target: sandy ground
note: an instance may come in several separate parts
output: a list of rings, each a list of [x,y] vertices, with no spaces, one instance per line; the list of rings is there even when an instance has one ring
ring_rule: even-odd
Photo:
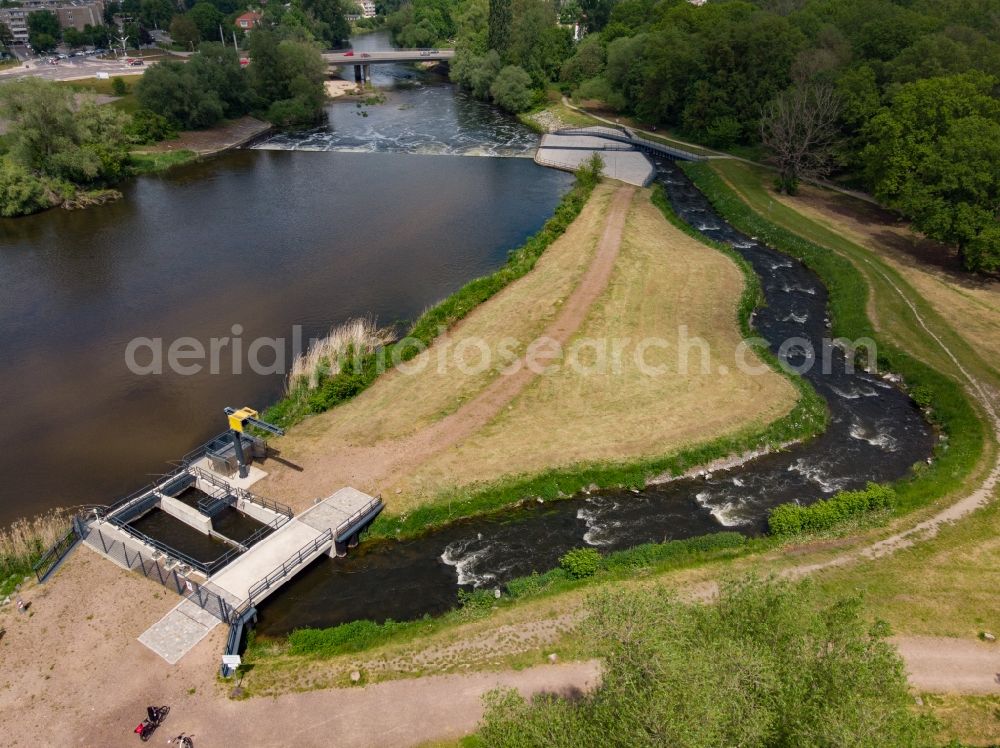
[[[178,138],[160,142],[142,150],[146,152],[168,152],[184,150],[190,150],[202,155],[206,155],[237,147],[249,141],[270,129],[271,125],[267,123],[249,116],[244,116],[223,125],[204,130],[181,132]]]
[[[325,81],[324,85],[326,93],[329,98],[335,98],[349,94],[358,90],[358,84],[347,80],[334,79]]]

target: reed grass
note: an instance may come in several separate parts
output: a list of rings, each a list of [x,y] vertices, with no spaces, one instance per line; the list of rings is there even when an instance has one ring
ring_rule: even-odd
[[[372,316],[353,319],[333,327],[325,337],[312,342],[308,349],[293,361],[286,383],[286,395],[301,387],[310,390],[316,389],[321,381],[342,372],[353,356],[374,353],[376,349],[393,341],[395,337],[393,328],[379,328]]]
[[[41,554],[66,533],[70,515],[65,509],[55,509],[45,514],[30,518],[19,519],[7,528],[0,531],[0,594],[9,594],[11,588],[25,576],[31,573],[33,564],[37,561]]]

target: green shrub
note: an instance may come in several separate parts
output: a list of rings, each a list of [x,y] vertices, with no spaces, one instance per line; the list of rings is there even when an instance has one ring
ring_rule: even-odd
[[[11,217],[29,214],[50,207],[52,203],[48,196],[44,183],[19,164],[5,158],[0,158],[0,216]]]
[[[157,142],[177,136],[177,130],[168,119],[148,109],[141,108],[132,115],[131,120],[126,127],[126,132],[129,142],[136,144],[147,144]]]
[[[128,92],[129,88],[128,85],[121,77],[115,76],[111,81],[111,85],[112,93],[116,96],[125,96]]]
[[[312,654],[327,656],[360,651],[377,645],[387,640],[394,634],[411,625],[405,622],[395,622],[390,619],[381,624],[368,620],[359,620],[329,628],[319,629],[306,628],[293,631],[288,637],[289,649],[290,653],[295,655]]]
[[[575,579],[587,578],[594,575],[600,567],[602,559],[600,553],[592,548],[578,548],[569,551],[561,557],[559,563],[561,568],[571,577]]]
[[[826,500],[821,500],[807,506],[791,503],[780,505],[771,510],[768,521],[770,533],[779,537],[787,537],[806,532],[814,532],[826,530],[851,519],[873,512],[892,508],[896,497],[895,491],[890,487],[873,483],[869,483],[865,489],[854,491],[843,491]]]

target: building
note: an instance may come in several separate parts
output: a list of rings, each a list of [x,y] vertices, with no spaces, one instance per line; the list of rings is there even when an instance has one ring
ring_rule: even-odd
[[[28,43],[28,17],[31,13],[47,10],[55,14],[62,28],[74,28],[82,32],[87,25],[96,26],[104,24],[104,0],[76,0],[69,2],[65,0],[26,0],[20,6],[4,8],[0,8],[0,23],[6,24],[11,31],[16,43]]]
[[[376,15],[375,0],[358,0],[357,4],[359,7],[364,18],[371,18]]]
[[[260,12],[251,10],[237,17],[234,21],[235,26],[239,29],[247,31],[259,25],[262,17]]]

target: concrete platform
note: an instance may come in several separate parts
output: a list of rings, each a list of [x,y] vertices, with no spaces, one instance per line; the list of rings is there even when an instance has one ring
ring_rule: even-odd
[[[248,598],[248,591],[250,587],[280,566],[302,548],[322,534],[322,530],[318,530],[306,523],[293,519],[280,529],[257,544],[210,578],[212,586],[220,589],[242,602]]]
[[[250,465],[248,469],[248,475],[244,478],[239,477],[238,472],[231,475],[226,475],[218,473],[211,469],[211,464],[208,457],[201,457],[189,466],[201,469],[216,476],[230,485],[235,488],[249,489],[249,487],[266,477],[268,473],[255,465]]]
[[[175,664],[222,621],[189,600],[184,600],[140,636],[139,641],[160,656],[170,664]]]
[[[351,487],[345,487],[311,507],[298,516],[298,520],[322,532],[329,528],[335,531],[338,526],[371,503],[373,497]]]
[[[604,175],[636,186],[644,186],[651,182],[655,174],[655,167],[644,154],[621,144],[616,144],[596,136],[580,135],[562,135],[550,133],[545,135],[535,155],[535,161],[541,165],[568,171],[575,171],[596,153],[600,155],[604,162]]]
[[[209,588],[220,593],[237,607],[249,599],[249,591],[257,583],[291,560],[296,566],[287,576],[274,582],[273,586],[254,594],[254,604],[260,602],[313,560],[329,551],[334,545],[334,538],[330,536],[302,558],[297,557],[299,551],[331,531],[334,537],[339,526],[372,504],[375,498],[353,488],[346,487],[319,502],[255,545],[209,579]]]

